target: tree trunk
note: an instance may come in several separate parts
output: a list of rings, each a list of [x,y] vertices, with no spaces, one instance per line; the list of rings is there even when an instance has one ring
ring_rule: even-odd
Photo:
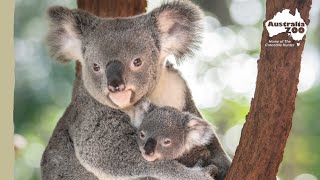
[[[77,0],[78,8],[83,9],[96,15],[102,17],[122,17],[133,16],[135,15],[144,13],[146,9],[147,5],[147,0]]]
[[[77,4],[79,9],[83,9],[96,15],[102,17],[123,17],[132,16],[144,13],[146,12],[147,2],[147,0],[77,0]],[[81,66],[80,62],[77,61],[76,66],[76,77],[80,77],[81,75]]]
[[[246,119],[242,132],[240,142],[235,154],[233,161],[226,178],[228,180],[232,179],[263,180],[275,179],[278,171],[279,165],[282,160],[285,146],[292,124],[292,118],[295,107],[295,100],[297,92],[297,87],[301,61],[301,55],[304,47],[305,37],[301,42],[300,46],[290,47],[265,47],[265,44],[271,40],[279,40],[290,39],[286,33],[281,34],[270,38],[265,27],[262,35],[260,59],[258,62],[258,72],[254,97],[251,103],[251,107]],[[275,14],[285,9],[290,9],[290,14],[295,14],[296,7],[297,8],[305,22],[309,24],[309,13],[311,6],[311,0],[268,0],[266,3],[266,20],[272,19]]]

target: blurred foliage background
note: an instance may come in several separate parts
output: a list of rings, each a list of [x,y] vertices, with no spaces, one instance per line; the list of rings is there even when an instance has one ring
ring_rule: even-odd
[[[195,100],[205,117],[217,127],[217,132],[225,148],[232,158],[238,143],[242,126],[249,108],[250,101],[253,96],[257,71],[256,67],[260,49],[260,42],[265,11],[265,2],[261,0],[229,0],[225,1],[195,0],[205,11],[205,28],[203,44],[195,56],[178,67],[182,72],[192,90]],[[56,124],[70,101],[73,81],[75,72],[73,63],[65,65],[59,64],[49,57],[46,47],[45,38],[47,25],[45,19],[45,9],[52,4],[76,8],[76,0],[16,0],[14,25],[15,55],[16,62],[15,73],[16,78],[15,85],[15,105],[14,115],[15,135],[14,139],[16,152],[15,163],[15,180],[40,180],[40,162],[41,156]],[[320,58],[320,22],[320,1],[313,1],[305,48],[303,53],[298,96],[297,98],[292,130],[284,154],[284,159],[279,170],[278,179],[291,180],[313,180],[320,179],[320,66],[319,62]],[[159,5],[161,0],[149,0],[148,11]],[[168,60],[174,60],[170,56]]]

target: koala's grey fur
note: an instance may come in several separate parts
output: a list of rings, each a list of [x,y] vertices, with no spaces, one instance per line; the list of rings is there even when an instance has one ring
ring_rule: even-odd
[[[150,161],[161,160],[170,160],[175,159],[188,167],[193,167],[200,161],[202,162],[201,166],[215,165],[218,169],[214,177],[219,180],[223,180],[231,163],[230,159],[226,153],[222,150],[211,125],[204,120],[188,112],[182,112],[174,108],[165,106],[163,107],[158,107],[151,103],[147,100],[142,100],[136,104],[135,113],[131,115],[132,121],[141,121],[140,125],[137,128],[138,144],[143,157]],[[162,144],[166,140],[170,140],[171,144],[167,146]],[[147,146],[149,142],[154,144],[151,149]],[[149,153],[150,149],[152,154]]]
[[[192,49],[196,46],[200,38],[199,31],[201,28],[201,19],[202,15],[198,7],[186,1],[176,1],[165,4],[149,13],[144,15],[126,18],[99,18],[80,10],[72,10],[61,7],[51,7],[48,12],[50,29],[49,27],[48,43],[52,56],[63,62],[69,61],[71,59],[80,61],[82,65],[82,73],[85,87],[92,96],[101,103],[117,109],[122,109],[130,106],[137,102],[141,97],[152,92],[162,77],[169,73],[162,71],[167,71],[163,66],[166,55],[174,54],[179,59],[192,54]],[[125,67],[123,78],[127,87],[133,94],[130,98],[130,102],[115,103],[112,99],[112,94],[107,89],[107,78],[104,73],[108,64],[115,60],[121,62]],[[141,58],[144,64],[140,69],[132,70],[130,64],[136,58]],[[94,63],[100,66],[100,72],[93,72],[92,68]]]
[[[42,158],[41,165],[42,180],[58,180],[125,179],[131,179],[145,177],[152,177],[160,179],[177,180],[192,179],[207,180],[212,179],[205,170],[190,169],[175,161],[160,161],[152,163],[146,161],[141,157],[135,137],[135,129],[130,123],[129,117],[118,109],[130,108],[145,95],[158,105],[165,105],[192,112],[200,115],[193,102],[191,94],[180,75],[170,67],[164,65],[166,55],[173,54],[180,59],[191,54],[199,38],[201,12],[198,7],[186,1],[176,1],[167,3],[147,14],[128,18],[99,18],[81,10],[72,10],[62,7],[51,7],[48,11],[49,25],[48,43],[52,56],[61,61],[78,60],[81,64],[81,75],[76,78],[71,102],[64,114],[59,121],[55,129]],[[128,91],[119,92],[115,94],[108,91],[105,68],[114,61],[119,62],[125,67],[122,76]],[[132,69],[131,64],[136,57],[143,59],[143,65],[137,69]],[[93,71],[94,63],[100,67],[99,71]],[[118,97],[119,93],[121,98],[110,98],[111,96]]]
[[[131,126],[128,116],[118,110],[110,108],[99,103],[88,94],[81,81],[78,78],[75,83],[73,94],[72,101],[62,118],[60,120],[50,140],[42,159],[41,167],[42,169],[42,179],[46,180],[57,179],[83,180],[100,179],[132,179],[136,177],[140,177],[149,176],[161,179],[208,179],[203,172],[189,169],[174,161],[164,161],[153,163],[149,163],[142,158],[138,148],[135,136],[136,129]]]

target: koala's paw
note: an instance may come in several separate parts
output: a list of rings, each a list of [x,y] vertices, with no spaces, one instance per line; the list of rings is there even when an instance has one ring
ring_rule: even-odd
[[[201,167],[205,166],[204,165],[204,161],[201,159],[199,160],[198,160],[196,164],[195,163],[194,168]]]
[[[209,165],[205,167],[203,167],[202,171],[207,174],[211,176],[212,177],[216,177],[217,176],[219,171],[217,166],[213,165]]]

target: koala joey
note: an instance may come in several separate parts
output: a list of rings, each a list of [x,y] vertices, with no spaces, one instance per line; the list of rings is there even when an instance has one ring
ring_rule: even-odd
[[[231,162],[227,154],[222,151],[217,151],[215,146],[221,147],[216,139],[212,126],[206,121],[188,112],[181,112],[175,108],[166,106],[162,107],[159,107],[153,104],[148,99],[144,99],[137,103],[134,109],[129,113],[132,123],[137,125],[137,140],[141,154],[146,161],[167,160],[171,160],[175,159],[188,167],[193,167],[196,165],[200,165],[204,167],[210,165],[215,165],[218,169],[213,176],[219,180],[224,179]]]
[[[145,95],[158,105],[167,105],[194,113],[199,113],[195,107],[188,88],[178,72],[169,65],[165,65],[165,57],[172,54],[181,59],[191,54],[199,39],[199,33],[201,29],[201,10],[195,5],[187,1],[171,1],[160,6],[149,13],[127,18],[100,18],[81,10],[56,6],[49,8],[48,13],[49,26],[48,39],[48,44],[51,55],[61,62],[76,61],[81,64],[81,73],[75,78],[71,102],[56,127],[43,154],[41,162],[41,172],[43,180],[80,180],[131,179],[149,177],[160,179],[177,180],[193,179],[206,180],[212,179],[208,173],[211,169],[199,169],[188,168],[174,160],[158,161],[151,163],[142,158],[134,135],[136,130],[130,123],[129,117],[119,110],[130,108]]]

